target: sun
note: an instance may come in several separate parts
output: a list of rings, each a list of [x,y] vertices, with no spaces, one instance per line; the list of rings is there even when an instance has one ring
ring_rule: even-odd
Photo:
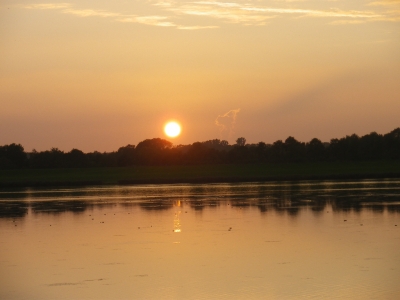
[[[169,137],[173,138],[178,136],[181,132],[181,127],[177,122],[173,121],[169,122],[165,125],[164,130],[165,134]]]

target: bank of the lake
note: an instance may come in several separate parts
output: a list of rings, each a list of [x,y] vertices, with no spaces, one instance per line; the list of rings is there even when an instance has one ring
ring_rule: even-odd
[[[288,164],[272,164],[212,165],[164,166],[141,166],[114,168],[90,168],[40,169],[20,169],[0,170],[0,187],[48,186],[61,185],[85,185],[118,184],[169,183],[199,183],[253,181],[325,179],[353,179],[376,178],[389,178],[400,177],[400,161],[394,160],[392,161],[347,162],[292,163]]]

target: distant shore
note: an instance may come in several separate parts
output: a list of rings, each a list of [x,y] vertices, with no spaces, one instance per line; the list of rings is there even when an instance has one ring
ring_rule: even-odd
[[[367,179],[400,178],[400,161],[395,160],[391,161],[349,162],[292,163],[288,164],[232,164],[210,165],[166,166],[142,166],[114,168],[88,168],[40,169],[20,169],[0,170],[0,188],[39,187],[70,186],[119,185],[152,184],[206,183],[226,183],[276,181],[319,180],[356,180]]]

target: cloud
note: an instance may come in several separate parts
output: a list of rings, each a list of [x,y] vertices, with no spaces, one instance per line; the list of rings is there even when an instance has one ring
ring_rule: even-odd
[[[297,5],[305,6],[308,2],[301,1],[283,0],[284,3],[290,2],[290,7],[270,7],[257,5],[259,2],[253,3],[250,1],[244,3],[234,2],[208,1],[178,2],[156,2],[154,5],[162,7],[178,15],[183,15],[194,16],[213,19],[217,19],[231,23],[239,23],[245,25],[265,25],[267,20],[281,16],[288,16],[292,15],[296,17],[309,17],[328,18],[340,20],[353,19],[366,20],[363,22],[336,22],[336,24],[358,24],[368,21],[396,21],[399,14],[395,15],[393,11],[350,10],[336,9],[331,8],[326,10],[295,7],[292,5]]]
[[[374,10],[366,10],[324,9],[311,9],[309,1],[293,0],[284,0],[272,1],[274,5],[278,4],[290,7],[262,6],[259,1],[250,0],[245,2],[240,0],[233,2],[211,1],[167,1],[148,0],[149,4],[153,7],[154,13],[149,15],[127,14],[116,12],[89,8],[83,9],[78,9],[69,3],[53,3],[21,5],[24,9],[49,10],[57,10],[63,13],[83,17],[95,17],[110,18],[118,22],[143,24],[152,26],[169,27],[185,30],[211,29],[221,27],[217,22],[257,26],[263,25],[280,16],[308,17],[334,19],[330,24],[358,24],[373,21],[383,21],[400,22],[400,9],[395,9],[395,5],[400,5],[400,0],[380,0],[365,4]]]
[[[357,11],[344,11],[336,10],[324,11],[320,10],[298,9],[293,9],[271,8],[241,8],[244,10],[264,12],[284,14],[298,14],[306,16],[317,17],[332,17],[359,18],[372,18],[383,17],[380,15],[369,12]]]
[[[400,5],[400,0],[383,0],[379,1],[376,1],[369,3],[369,5],[374,6],[389,6]]]
[[[208,29],[219,28],[219,26],[184,26],[180,25],[176,27],[179,29],[186,30],[191,30]]]
[[[364,20],[335,20],[337,21],[333,21],[329,24],[334,25],[338,25],[355,24],[362,24],[368,22]]]
[[[307,16],[320,17],[338,17],[361,18],[366,18],[381,17],[381,15],[370,12],[362,11],[345,11],[336,9],[326,10],[301,9],[295,8],[281,8],[261,7],[245,5],[241,5],[234,3],[229,3],[229,5],[225,5],[228,3],[214,2],[196,2],[194,3],[209,5],[213,5],[221,7],[234,7],[239,9],[245,11],[256,13],[261,13],[284,14],[298,14]]]
[[[71,6],[71,4],[67,3],[48,3],[46,4],[38,4],[24,5],[20,5],[20,7],[28,9],[60,9],[67,8]]]
[[[61,13],[73,15],[81,17],[92,17],[113,18],[116,22],[131,23],[135,23],[149,25],[153,26],[168,27],[176,27],[177,29],[188,30],[210,29],[219,27],[214,25],[205,26],[191,25],[192,26],[184,25],[180,25],[175,23],[169,20],[174,16],[150,15],[143,15],[145,16],[123,14],[104,10],[86,9],[76,9],[71,7],[73,6],[69,3],[48,3],[44,4],[40,4],[24,5],[18,6],[26,9],[47,10],[59,10]],[[166,2],[164,3],[157,3],[157,5],[165,7],[171,6]]]
[[[107,11],[103,10],[87,9],[78,9],[72,8],[72,5],[68,3],[50,3],[46,4],[41,4],[25,5],[21,7],[28,9],[49,10],[47,9],[59,10],[63,13],[77,16],[82,17],[93,17],[112,18],[116,21],[121,22],[127,22],[143,24],[155,26],[168,27],[178,27],[178,25],[166,20],[170,17],[164,16],[151,15],[149,16],[125,15],[120,13]]]
[[[76,15],[82,17],[91,17],[95,16],[107,18],[108,17],[116,17],[121,16],[120,14],[116,13],[99,10],[85,9],[80,10],[74,9],[66,9],[62,11],[63,13],[68,14]]]
[[[176,27],[177,25],[169,21],[167,21],[168,17],[162,16],[133,16],[135,17],[130,17],[118,19],[118,21],[122,22],[126,22],[137,23],[148,25],[166,27]]]
[[[215,121],[215,124],[218,128],[220,133],[220,137],[221,139],[223,135],[227,133],[229,138],[231,138],[234,132],[234,128],[236,123],[237,114],[240,112],[240,108],[236,109],[234,109],[229,111],[222,115],[218,115]]]
[[[231,3],[205,2],[195,2],[192,4],[188,4],[182,5],[177,7],[169,8],[169,10],[174,12],[179,15],[187,15],[194,16],[205,17],[223,20],[230,23],[242,23],[246,25],[260,25],[265,24],[265,21],[275,17],[270,15],[263,15],[246,12],[244,9],[237,4]]]

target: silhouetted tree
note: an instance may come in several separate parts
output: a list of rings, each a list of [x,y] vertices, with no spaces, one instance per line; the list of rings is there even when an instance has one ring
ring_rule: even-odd
[[[305,147],[306,149],[306,156],[308,161],[321,161],[326,159],[326,149],[322,142],[319,139],[315,138],[310,141],[311,142],[306,143]]]
[[[247,150],[244,146],[243,148],[239,147],[234,147],[234,148],[230,150],[228,154],[230,164],[231,163],[242,163],[246,162],[247,157],[246,156]]]
[[[269,159],[272,162],[283,162],[285,159],[285,150],[284,143],[281,141],[283,140],[279,140],[273,143],[269,152],[270,152]]]
[[[76,149],[72,149],[71,151],[66,154],[65,155],[65,166],[68,167],[76,167],[78,168],[85,167],[88,165],[86,155],[80,150]]]
[[[357,135],[353,134],[344,138],[338,139],[332,139],[329,148],[329,155],[332,160],[355,160],[359,159],[359,143],[360,139]]]
[[[364,160],[368,160],[381,159],[383,156],[383,136],[376,133],[377,132],[373,132],[360,138],[359,145],[359,151],[358,153],[359,159]]]
[[[210,155],[212,151],[216,151],[214,150],[206,147],[206,146],[199,142],[194,142],[189,148],[186,154],[186,161],[189,163],[201,163],[210,162],[212,159],[211,155]]]
[[[27,162],[27,156],[25,152],[24,153],[24,149],[20,144],[16,144],[15,143],[7,145],[3,146],[0,146],[0,168],[16,168],[14,167],[20,168],[25,166]]]
[[[201,143],[208,148],[214,149],[220,151],[228,151],[232,148],[226,140],[213,139],[215,140],[209,140]]]
[[[165,164],[168,162],[167,158],[169,157],[168,152],[172,147],[172,143],[166,140],[158,138],[151,139],[147,139],[139,143],[136,147],[136,151],[135,151],[137,158],[137,164],[145,164],[149,165],[158,164]]]
[[[287,162],[299,162],[304,160],[305,156],[305,144],[297,141],[296,139],[290,136],[285,140],[284,146],[285,158],[286,163]]]
[[[347,156],[346,159],[351,160],[358,160],[359,158],[359,147],[360,139],[358,135],[354,134],[350,136],[345,136],[347,137],[343,140],[347,143],[348,148],[347,152]]]
[[[135,160],[135,146],[133,145],[128,144],[128,145],[124,147],[120,147],[117,152],[117,156],[118,166],[131,166],[134,164]]]
[[[246,139],[243,137],[239,137],[236,141],[236,145],[239,146],[245,146],[246,142]]]
[[[246,139],[243,137],[241,137],[236,140],[236,144],[234,146],[229,152],[229,160],[230,162],[239,163],[243,163],[251,161],[251,159],[249,155],[250,153],[249,148],[245,147],[246,143]]]
[[[37,152],[33,152],[31,153],[30,162],[30,166],[37,168],[60,168],[65,167],[67,166],[63,151],[62,151],[57,148],[53,148],[49,151]]]
[[[283,162],[320,161],[328,160],[335,161],[344,161],[390,159],[400,159],[400,128],[397,128],[383,136],[374,132],[360,137],[355,134],[338,139],[333,139],[328,143],[323,143],[318,139],[314,138],[308,143],[299,142],[293,137],[289,136],[285,141],[279,140],[270,145],[260,142],[256,144],[246,144],[246,139],[242,137],[238,138],[235,145],[229,145],[228,141],[216,139],[203,142],[196,142],[190,145],[183,145],[173,146],[171,142],[159,138],[149,139],[140,142],[137,146],[129,145],[119,148],[117,152],[101,153],[96,151],[86,154],[80,150],[74,149],[67,153],[56,148],[46,151],[39,152],[35,150],[27,154],[21,145],[15,144],[0,146],[0,169],[21,167],[42,168],[89,167],[107,167],[141,165],[191,164],[212,163],[257,163],[261,162],[278,163]]]
[[[259,162],[263,162],[267,160],[267,152],[268,146],[263,142],[259,142],[256,147],[255,150],[256,155],[257,159]]]
[[[384,135],[384,136],[385,158],[394,159],[399,159],[400,157],[400,128],[397,128],[389,133]]]
[[[88,166],[93,167],[116,167],[117,165],[117,156],[116,152],[106,153],[101,153],[97,151],[89,153],[86,154]]]

